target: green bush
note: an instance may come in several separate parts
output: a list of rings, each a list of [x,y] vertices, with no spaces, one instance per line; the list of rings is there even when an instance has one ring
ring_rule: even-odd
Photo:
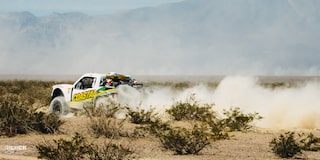
[[[90,147],[89,158],[91,160],[120,160],[127,159],[131,159],[133,158],[129,156],[134,152],[132,150],[121,145],[114,144],[110,142],[105,144],[104,145],[102,148],[97,145],[93,145]]]
[[[193,83],[189,82],[178,82],[180,83],[175,83],[173,87],[175,89],[181,90],[189,88],[194,85]]]
[[[310,133],[306,136],[305,134],[301,134],[297,135],[300,137],[299,145],[300,144],[302,150],[309,151],[319,151],[320,149],[320,139],[319,137],[315,137],[312,133]]]
[[[0,99],[0,129],[1,135],[5,135],[10,137],[19,134],[25,134],[30,131],[36,131],[42,133],[48,134],[49,133],[53,133],[59,130],[59,128],[64,122],[59,119],[56,115],[48,115],[42,112],[35,112],[35,110],[28,108],[25,103],[21,100],[19,96],[10,95],[12,96],[1,96]]]
[[[319,151],[320,149],[320,139],[319,137],[315,137],[311,132],[307,135],[303,133],[299,134],[296,136],[295,132],[286,132],[285,134],[281,134],[278,138],[274,138],[270,143],[270,146],[273,152],[279,156],[283,158],[289,158],[294,156],[298,153],[301,153],[302,150],[307,151]]]
[[[274,89],[281,88],[289,88],[293,87],[293,84],[291,84],[288,82],[273,82],[271,83],[261,83],[260,85],[266,88]]]
[[[8,97],[0,97],[0,111],[1,109],[0,116],[0,127],[1,135],[5,135],[10,136],[8,137],[14,136],[17,134],[26,134],[29,129],[29,122],[28,118],[31,115],[26,107],[23,106],[25,105],[21,103],[18,96],[12,96]]]
[[[90,145],[86,142],[85,138],[78,133],[76,133],[76,135],[70,140],[61,139],[57,140],[53,140],[55,144],[46,143],[44,144],[40,144],[36,146],[37,150],[38,150],[39,156],[38,158],[41,158],[53,160],[79,160],[84,158],[86,154],[90,153]]]
[[[247,130],[253,127],[249,124],[255,120],[259,120],[263,118],[257,113],[251,113],[245,114],[241,112],[239,107],[234,107],[236,108],[232,108],[228,111],[226,110],[225,109],[223,113],[226,117],[226,118],[222,120],[224,125],[231,131],[240,131]]]
[[[148,124],[146,126],[142,127],[142,129],[147,131],[148,132],[152,135],[154,135],[158,137],[160,135],[166,131],[170,130],[171,129],[169,124],[167,123],[162,122],[159,118],[152,121]]]
[[[206,104],[202,106],[199,104],[198,103],[196,100],[195,94],[192,94],[186,101],[182,102],[183,101],[178,102],[171,107],[171,108],[166,110],[166,112],[174,118],[174,120],[198,120],[211,119],[215,117],[215,113],[212,110],[212,108],[213,104]]]
[[[173,151],[177,154],[179,155],[192,154],[197,154],[205,147],[210,144],[209,139],[210,141],[210,134],[207,133],[207,128],[203,126],[199,127],[200,126],[195,125],[191,131],[185,128],[171,128],[166,132],[159,134],[159,138],[164,147],[165,148]]]
[[[132,108],[127,108],[128,111],[127,116],[132,123],[139,124],[147,124],[152,123],[153,120],[156,119],[156,114],[152,113],[154,112],[154,109],[150,109],[149,111],[142,109],[141,110],[137,109],[137,111],[130,109]]]
[[[55,114],[50,114],[48,115],[43,112],[34,112],[31,116],[31,120],[30,125],[32,129],[42,133],[48,134],[57,132],[58,130],[59,132],[59,127],[65,122],[61,120],[60,120],[59,116]]]
[[[124,108],[125,107],[122,107],[120,103],[116,103],[116,102],[109,100],[111,101],[103,101],[106,103],[97,104],[100,106],[95,106],[96,104],[89,102],[84,104],[84,110],[82,111],[82,115],[86,115],[86,116],[91,118],[94,117],[105,117],[110,118],[114,117],[115,113],[116,113],[120,110]]]
[[[57,160],[78,160],[82,159],[99,160],[121,160],[129,157],[133,152],[128,148],[124,147],[121,145],[117,145],[110,142],[102,146],[102,148],[95,144],[89,143],[87,141],[83,136],[78,133],[76,133],[71,140],[60,139],[58,140],[53,140],[53,144],[48,142],[36,145],[37,150],[39,155],[38,158],[44,159]]]
[[[211,132],[211,139],[216,140],[229,138],[228,132],[237,131],[245,131],[253,127],[252,123],[256,120],[263,119],[258,113],[249,113],[245,114],[241,112],[239,107],[235,107],[228,110],[223,110],[223,114],[226,118],[219,118],[216,113],[212,109],[213,104],[209,104],[199,105],[195,98],[195,94],[193,94],[184,102],[179,102],[174,105],[169,109],[165,111],[172,116],[174,120],[193,120],[201,122],[206,124]]]
[[[278,155],[282,158],[289,158],[294,156],[298,153],[301,153],[301,148],[296,140],[294,136],[296,134],[293,132],[288,132],[284,134],[281,134],[278,138],[274,138],[270,143],[271,148],[272,146],[272,151]]]
[[[238,107],[232,108],[228,111],[224,110],[223,114],[225,117],[224,119],[218,118],[216,112],[212,111],[213,104],[205,104],[201,106],[195,99],[195,94],[193,94],[184,102],[179,102],[174,105],[169,109],[165,111],[172,116],[174,120],[194,120],[202,122],[208,125],[208,127],[211,131],[212,139],[216,140],[221,139],[225,139],[229,137],[228,132],[233,131],[242,131],[250,129],[252,127],[251,123],[255,120],[259,120],[263,118],[257,113],[250,113],[246,114],[242,113]]]
[[[210,144],[211,135],[208,127],[205,123],[201,123],[201,125],[200,126],[196,124],[194,125],[192,129],[183,128],[177,127],[172,127],[167,123],[162,122],[161,119],[156,119],[143,126],[142,129],[148,132],[149,132],[149,134],[153,135],[159,139],[165,149],[168,149],[175,152],[175,154],[183,155],[186,154],[197,154],[205,147]]]
[[[210,131],[211,137],[211,139],[216,140],[226,139],[229,138],[228,130],[227,129],[225,123],[224,125],[224,120],[219,119],[215,118],[217,119],[207,119],[206,121],[202,121],[206,124],[207,124]]]

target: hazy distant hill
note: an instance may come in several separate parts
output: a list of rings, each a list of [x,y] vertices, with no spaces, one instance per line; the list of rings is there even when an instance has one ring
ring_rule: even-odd
[[[28,12],[14,13],[0,13],[0,53],[1,57],[0,64],[0,73],[17,73],[21,72],[34,73],[50,72],[57,73],[80,73],[91,71],[117,70],[142,74],[157,73],[162,74],[169,73],[173,74],[184,73],[193,74],[197,72],[201,74],[209,73],[214,74],[250,73],[275,74],[285,72],[289,74],[296,73],[318,73],[320,56],[318,44],[320,39],[320,1],[314,0],[303,1],[295,0],[186,0],[179,3],[168,4],[155,7],[142,8],[116,14],[100,16],[90,16],[80,13],[68,13],[64,14],[56,13],[49,16],[37,17]]]
[[[48,47],[47,45],[55,45],[55,41],[63,35],[69,29],[76,28],[83,25],[83,22],[89,19],[88,16],[80,13],[67,13],[65,14],[55,13],[49,16],[41,17],[37,17],[29,12],[19,12],[15,13],[2,13],[0,16],[0,26],[2,29],[5,28],[7,32],[6,34],[10,37],[10,34],[17,35],[20,40],[37,45],[39,48],[39,43]],[[5,39],[0,38],[4,41]]]

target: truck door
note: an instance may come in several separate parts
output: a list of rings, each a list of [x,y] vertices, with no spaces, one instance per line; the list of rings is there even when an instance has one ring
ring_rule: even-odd
[[[94,97],[95,93],[95,89],[94,86],[96,82],[96,78],[92,77],[84,77],[81,79],[74,85],[71,97],[71,101],[76,102],[77,102],[89,99]]]

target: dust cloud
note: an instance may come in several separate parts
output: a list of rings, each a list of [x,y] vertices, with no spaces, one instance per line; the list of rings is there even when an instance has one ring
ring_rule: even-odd
[[[224,108],[232,106],[238,106],[246,112],[257,112],[265,118],[256,125],[263,127],[280,129],[285,128],[306,128],[311,129],[320,127],[320,98],[319,100],[320,92],[320,82],[307,82],[296,87],[290,88],[281,88],[275,89],[265,88],[258,84],[258,79],[250,77],[228,77],[223,80],[215,91],[214,90],[213,98],[218,108]]]
[[[204,104],[214,104],[213,110],[219,113],[222,113],[223,109],[230,109],[230,107],[239,107],[245,113],[251,113],[256,112],[265,118],[256,122],[255,125],[259,127],[274,129],[294,129],[298,128],[311,129],[320,128],[320,82],[316,81],[301,82],[299,85],[292,87],[286,87],[268,88],[261,85],[258,78],[254,77],[230,76],[223,79],[216,88],[211,88],[204,84],[200,84],[180,91],[174,90],[168,86],[169,87],[159,87],[155,86],[151,87],[146,87],[143,92],[138,92],[133,89],[127,88],[121,88],[120,93],[119,91],[123,103],[127,103],[134,108],[147,109],[154,108],[157,113],[164,115],[166,109],[170,108],[175,103],[179,101],[184,101],[194,93],[198,102]]]

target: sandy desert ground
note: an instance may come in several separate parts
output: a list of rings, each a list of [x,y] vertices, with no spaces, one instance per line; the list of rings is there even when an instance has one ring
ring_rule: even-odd
[[[279,118],[275,118],[269,115],[279,106],[271,103],[268,105],[274,105],[269,110],[258,108],[254,110],[248,105],[245,111],[257,111],[268,120],[264,120],[255,127],[245,132],[230,132],[230,139],[224,140],[213,141],[201,151],[199,155],[176,155],[171,151],[164,149],[158,139],[153,137],[134,138],[124,137],[118,139],[114,141],[130,148],[134,151],[133,155],[134,159],[152,159],[156,160],[161,159],[169,160],[190,159],[215,159],[219,160],[232,159],[242,159],[246,160],[261,159],[281,159],[272,152],[269,144],[272,139],[288,131],[293,131],[299,133],[312,133],[316,136],[320,137],[320,124],[318,115],[320,108],[317,96],[320,94],[318,77],[304,78],[295,78],[283,80],[283,78],[264,78],[266,84],[280,84],[280,88],[268,88],[268,86],[260,87],[254,82],[252,83],[251,79],[235,78],[227,80],[223,79],[214,89],[211,96],[223,96],[230,95],[235,100],[240,100],[236,98],[246,99],[246,97],[236,96],[229,93],[240,94],[261,94],[248,103],[247,100],[240,103],[245,106],[248,104],[258,105],[270,101],[284,105],[288,105],[293,101],[299,105],[303,105],[304,109],[296,109],[292,108],[287,111],[288,107],[279,108],[282,112],[275,115]],[[86,117],[74,116],[75,117],[62,118],[65,122],[61,128],[59,133],[48,135],[37,133],[29,133],[25,135],[19,135],[12,137],[0,136],[0,159],[37,159],[38,153],[36,147],[37,144],[61,138],[67,139],[70,138],[77,132],[84,135],[90,142],[101,143],[109,140],[103,137],[95,138],[89,130],[89,125],[90,119]],[[291,159],[320,159],[320,152],[310,152],[305,151]],[[189,92],[195,91],[199,98],[207,98],[206,95],[201,95],[201,93],[208,93],[208,90],[200,88],[196,85],[185,89]],[[123,129],[130,133],[132,133],[136,125],[126,121]],[[218,107],[226,102],[233,101],[230,99],[213,99],[213,101],[219,102]],[[232,92],[221,93],[221,89],[227,89],[222,85],[227,85],[233,87]],[[271,92],[275,97],[267,99],[262,99]],[[306,118],[311,112],[304,112],[304,110],[309,110],[314,113],[312,118]],[[7,146],[24,146],[20,149],[13,149]],[[243,92],[249,88],[242,88],[243,86],[251,88],[254,92]],[[162,100],[167,97],[154,97],[151,99],[158,99]],[[47,106],[42,106],[42,111],[47,111]],[[182,128],[184,123],[178,123]],[[242,82],[232,84],[233,81]],[[280,98],[286,99],[284,101],[278,100]],[[304,100],[295,100],[300,97]],[[170,92],[169,97],[173,93],[178,92]],[[253,102],[260,98],[259,102]],[[159,94],[156,91],[152,94]],[[178,97],[186,94],[179,94]],[[278,120],[279,125],[276,125]]]
[[[246,160],[259,159],[263,160],[268,159],[281,159],[274,154],[269,146],[269,143],[272,139],[280,134],[286,132],[283,130],[272,130],[256,128],[246,132],[231,132],[232,137],[228,140],[211,141],[211,145],[204,148],[199,155],[176,155],[172,152],[162,148],[161,144],[157,138],[121,138],[116,141],[130,148],[134,151],[134,159],[155,160],[162,159],[168,160],[211,159],[223,160],[228,159],[242,159]],[[1,146],[0,155],[1,159],[37,159],[38,154],[35,145],[43,142],[61,138],[68,139],[77,131],[94,142],[100,142],[107,141],[107,139],[101,137],[97,139],[92,137],[88,129],[89,118],[78,117],[76,118],[67,118],[66,121],[61,130],[64,134],[44,135],[33,133],[25,135],[19,135],[11,138],[3,137],[0,138],[0,148]],[[294,158],[309,159],[320,159],[320,152],[304,152]],[[312,132],[315,136],[320,136],[320,131],[316,129],[308,130],[297,129],[293,131],[308,133]],[[18,150],[14,151],[6,150],[6,146],[26,146],[26,150]],[[129,132],[132,131],[134,125],[126,122],[125,127]]]

